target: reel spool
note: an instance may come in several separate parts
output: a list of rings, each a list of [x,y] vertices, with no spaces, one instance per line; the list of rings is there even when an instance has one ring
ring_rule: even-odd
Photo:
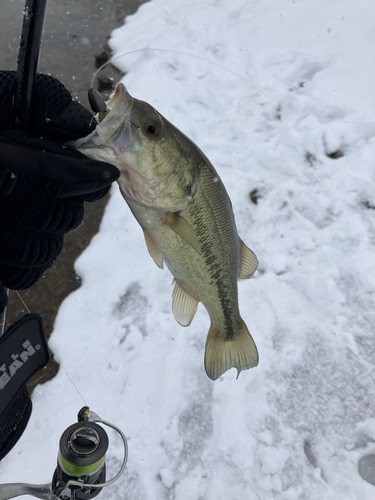
[[[73,495],[64,495],[65,486],[71,478],[75,478],[89,484],[104,483],[106,474],[105,463],[105,455],[108,448],[108,437],[104,429],[95,423],[87,422],[79,422],[68,427],[61,437],[58,458],[58,464],[53,477],[52,484],[52,490],[58,498],[70,497]],[[89,499],[93,498],[99,494],[102,488],[81,488],[77,486],[71,486],[70,490],[75,492],[75,498],[79,500]]]

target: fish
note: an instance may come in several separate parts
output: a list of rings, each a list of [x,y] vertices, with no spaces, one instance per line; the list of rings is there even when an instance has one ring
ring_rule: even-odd
[[[143,231],[147,248],[156,265],[163,270],[164,263],[173,275],[172,312],[178,323],[183,326],[190,326],[200,301],[205,306],[211,321],[206,341],[204,363],[207,376],[214,381],[231,368],[237,368],[237,379],[241,371],[258,365],[259,357],[256,345],[239,311],[238,298],[238,280],[251,278],[258,267],[258,259],[239,237],[230,198],[216,170],[200,148],[149,104],[131,96],[124,85],[120,82],[106,107],[97,116],[98,124],[93,133],[68,144],[90,158],[110,162],[122,172],[117,182],[122,195]]]

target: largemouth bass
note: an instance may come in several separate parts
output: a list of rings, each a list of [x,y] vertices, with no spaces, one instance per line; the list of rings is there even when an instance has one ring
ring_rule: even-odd
[[[162,268],[164,262],[174,277],[174,288],[172,296],[172,310],[177,322],[183,326],[190,326],[199,302],[203,303],[209,313],[211,324],[207,337],[205,351],[205,371],[213,381],[233,366],[239,371],[257,366],[259,360],[256,345],[239,313],[237,279],[251,278],[259,265],[255,255],[238,236],[230,199],[216,171],[204,154],[193,142],[148,104],[130,96],[123,84],[119,84],[112,99],[108,102],[106,113],[99,114],[99,123],[92,134],[70,144],[88,157],[112,163],[120,170],[121,175],[118,181],[121,193],[143,230],[147,248],[156,265]]]

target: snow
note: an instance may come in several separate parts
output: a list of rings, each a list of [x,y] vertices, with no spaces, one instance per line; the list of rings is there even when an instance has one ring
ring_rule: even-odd
[[[374,118],[375,14],[372,0],[291,1],[287,0],[151,0],[113,32],[109,43],[116,57],[114,62],[126,75],[123,80],[131,94],[150,103],[199,145],[218,171],[232,199],[239,233],[261,262],[254,279],[239,282],[240,310],[259,348],[260,366],[237,376],[233,369],[214,383],[206,377],[203,365],[204,343],[210,319],[201,305],[191,326],[185,329],[176,323],[171,312],[172,275],[157,268],[147,252],[140,229],[115,186],[99,232],[75,264],[84,284],[61,305],[50,346],[64,366],[54,380],[34,390],[34,410],[27,432],[1,465],[0,482],[50,482],[53,473],[60,435],[84,404],[76,389],[93,410],[122,429],[129,439],[129,461],[124,476],[101,495],[109,500],[272,500],[373,500],[375,488],[358,475],[358,460],[375,452],[375,376],[374,309],[375,122]],[[108,455],[109,477],[121,467],[121,441],[112,434]]]

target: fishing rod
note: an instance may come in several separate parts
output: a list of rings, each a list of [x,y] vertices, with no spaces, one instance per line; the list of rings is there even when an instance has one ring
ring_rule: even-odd
[[[23,12],[23,23],[20,42],[15,80],[15,88],[10,127],[27,132],[30,125],[30,111],[35,80],[38,64],[47,0],[26,0]],[[6,307],[0,313],[0,338],[4,331],[6,314]],[[6,296],[10,291],[3,286]]]
[[[78,414],[78,422],[68,427],[63,433],[60,439],[57,464],[51,483],[45,484],[12,483],[0,485],[0,500],[6,500],[25,495],[30,495],[43,500],[89,500],[97,496],[103,488],[114,483],[124,471],[128,456],[128,449],[126,437],[118,427],[102,419],[88,407],[83,407]],[[124,448],[124,456],[120,470],[114,477],[106,482],[106,465],[105,460],[109,442],[108,436],[104,429],[97,424],[100,423],[113,429],[120,435]]]
[[[23,23],[20,42],[16,75],[16,83],[11,124],[12,128],[28,132],[30,124],[30,111],[39,58],[47,0],[26,0],[23,15]]]
[[[0,337],[2,336],[4,329],[5,325],[6,313],[6,305],[3,310],[4,311],[0,311]],[[9,293],[9,289],[4,287],[3,288],[1,284],[0,286],[3,290],[4,297],[5,301]]]
[[[0,402],[0,416],[6,415],[9,409],[14,413],[14,407],[21,402],[25,405],[25,383],[33,374],[47,364],[49,358],[49,354],[44,335],[40,316],[35,314],[25,316],[9,329],[3,337],[7,309],[5,304],[0,314],[0,341],[3,360],[7,359],[14,362],[7,364],[3,363],[0,382],[1,395]],[[15,79],[15,87],[9,127],[19,130],[28,131],[30,124],[30,112],[34,85],[38,62],[47,0],[26,0],[23,12],[23,20]],[[21,432],[28,422],[31,412],[31,401],[29,401],[19,424]],[[9,289],[0,284],[0,292],[3,296],[3,301],[6,305]],[[36,351],[33,346],[39,346]],[[19,370],[22,365],[23,370]],[[22,413],[18,410],[18,415]]]

